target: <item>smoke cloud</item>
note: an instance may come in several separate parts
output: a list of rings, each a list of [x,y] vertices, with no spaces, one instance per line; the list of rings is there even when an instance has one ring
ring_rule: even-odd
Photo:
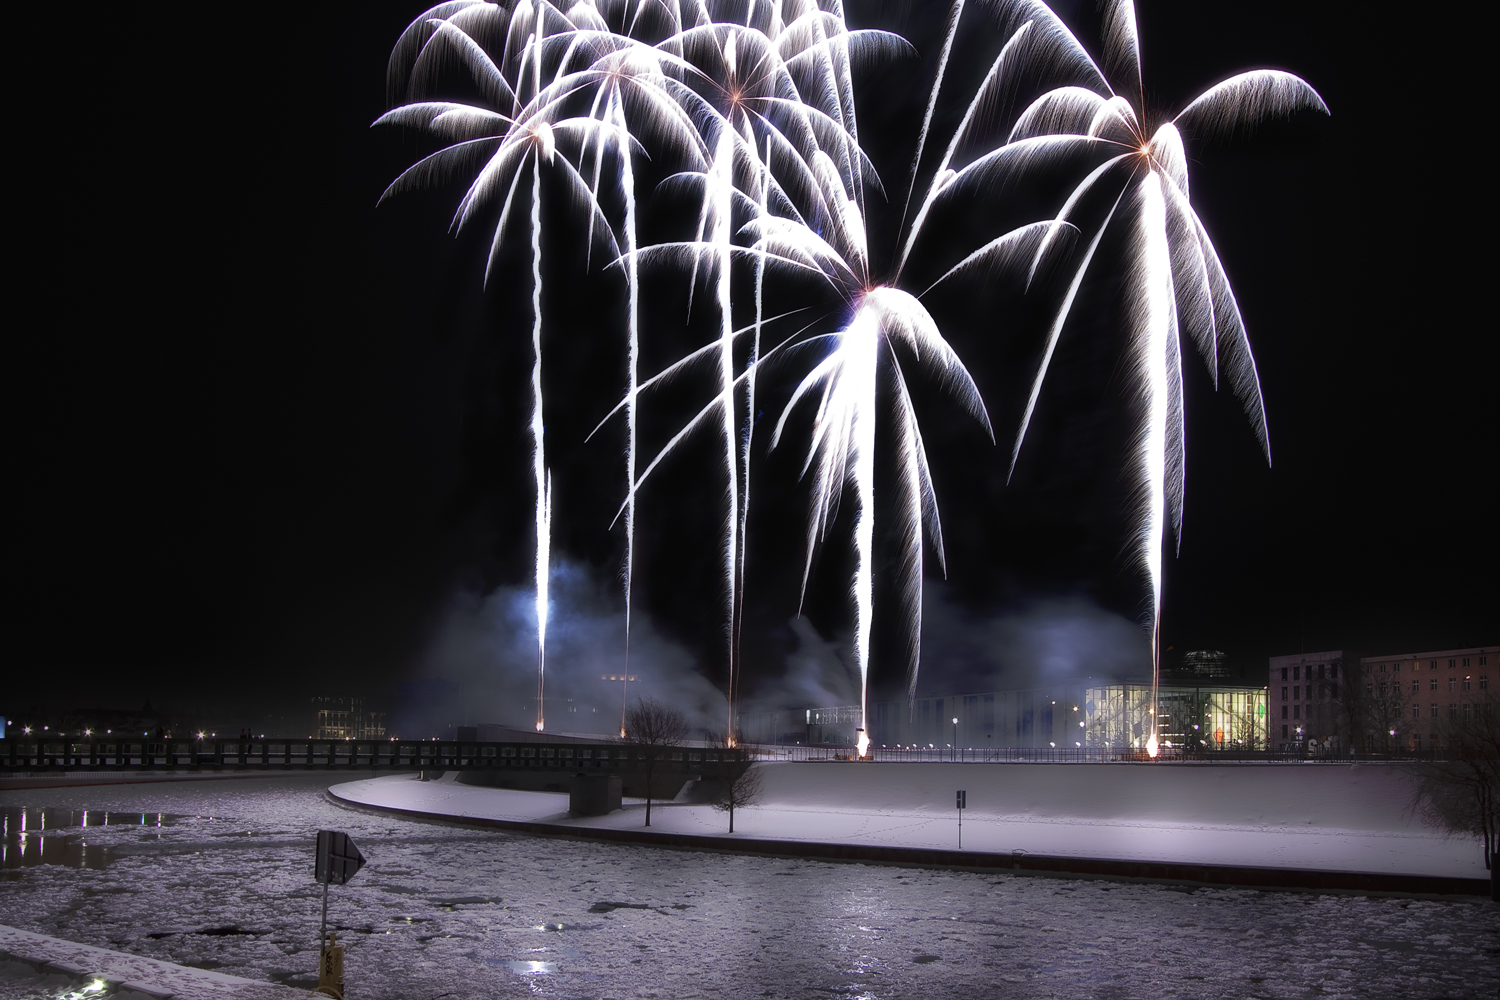
[[[694,727],[722,733],[727,719],[726,697],[698,672],[690,652],[659,634],[642,614],[633,615],[627,671],[624,616],[616,584],[585,566],[566,560],[552,569],[546,659],[545,714],[548,731],[617,735],[623,706],[639,697],[653,697],[685,711]],[[500,724],[529,730],[534,725],[537,678],[535,591],[527,587],[501,587],[485,595],[464,588],[453,594],[423,658],[417,683],[404,686],[406,694],[392,724],[399,733],[421,736],[457,725]]]
[[[722,734],[728,714],[724,692],[702,675],[690,651],[661,635],[642,614],[634,618],[627,681],[623,612],[614,580],[570,560],[553,568],[547,654],[546,725],[551,732],[617,735],[623,706],[639,697],[653,697],[680,708],[704,735]],[[1000,614],[977,614],[951,601],[939,583],[925,590],[920,697],[1032,688],[1088,678],[1115,679],[1150,675],[1149,643],[1141,625],[1080,595],[1031,599]],[[537,661],[534,595],[529,587],[501,587],[486,595],[465,589],[454,592],[428,647],[416,682],[405,685],[392,719],[392,732],[405,736],[444,735],[457,726],[489,723],[529,729],[534,725]],[[781,665],[751,664],[743,713],[857,704],[860,685],[845,635],[826,640],[807,617],[786,623],[796,641]],[[873,693],[876,700],[905,700],[893,684]]]
[[[925,593],[921,669],[918,685],[920,696],[1031,688],[1086,678],[1109,679],[1150,676],[1151,667],[1149,638],[1141,625],[1080,595],[1032,599],[1002,614],[980,617],[948,601],[943,587],[930,585]]]

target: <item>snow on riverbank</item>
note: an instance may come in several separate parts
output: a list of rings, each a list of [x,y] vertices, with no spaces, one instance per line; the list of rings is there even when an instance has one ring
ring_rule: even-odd
[[[765,763],[763,804],[737,811],[735,838],[941,849],[957,847],[956,789],[968,792],[962,846],[967,851],[1129,860],[1487,879],[1477,842],[1437,835],[1409,815],[1410,778],[1396,769],[1369,765],[1205,766],[1001,764],[995,765],[935,764]],[[507,790],[389,776],[335,785],[329,793],[348,802],[442,816],[623,830],[642,827],[644,805],[629,799],[624,810],[603,817],[571,818],[566,794]],[[651,830],[662,834],[725,836],[726,817],[706,805],[656,803]]]
[[[307,994],[285,986],[258,982],[213,971],[190,968],[150,958],[87,945],[0,925],[0,955],[44,973],[59,973],[75,981],[75,985],[93,994],[109,988],[111,995],[150,998],[200,998],[204,1000],[290,1000]],[[60,995],[51,990],[47,995]]]

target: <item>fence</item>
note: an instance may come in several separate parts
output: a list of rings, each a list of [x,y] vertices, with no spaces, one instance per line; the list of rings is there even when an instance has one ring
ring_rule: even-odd
[[[865,759],[875,762],[1030,763],[1096,763],[1129,762],[1179,763],[1190,762],[1257,762],[1318,761],[1336,762],[1373,761],[1428,761],[1449,759],[1445,750],[1432,749],[1394,753],[1360,752],[1346,748],[1319,748],[1314,751],[1287,749],[1261,750],[1187,750],[1180,748],[1162,748],[1154,759],[1143,750],[1096,747],[1072,748],[935,748],[906,749],[870,747]],[[855,747],[748,744],[743,747],[757,759],[767,761],[852,761],[858,759]]]
[[[336,769],[389,771],[433,769],[469,770],[532,769],[574,770],[644,768],[650,755],[657,769],[715,772],[748,759],[744,751],[693,747],[651,748],[630,744],[467,743],[454,741],[258,740],[192,739],[188,740],[44,739],[0,739],[0,772],[195,770],[223,771]]]

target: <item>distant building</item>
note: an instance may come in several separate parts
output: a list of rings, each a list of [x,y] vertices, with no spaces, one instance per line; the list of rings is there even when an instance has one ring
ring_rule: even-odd
[[[1078,682],[1037,689],[950,695],[917,699],[909,708],[905,703],[875,703],[870,708],[870,734],[873,746],[961,747],[966,748],[1081,748],[1144,749],[1152,728],[1151,682],[1144,679],[1118,682]],[[1259,686],[1166,679],[1158,685],[1158,740],[1164,744],[1222,749],[1261,747],[1267,739],[1265,690]],[[857,705],[742,715],[742,737],[753,743],[853,746],[861,713]]]
[[[1164,672],[1164,676],[1197,678],[1213,680],[1229,680],[1232,676],[1232,670],[1226,653],[1216,650],[1195,650],[1183,654],[1180,665],[1169,671]]]
[[[1500,666],[1498,646],[1362,657],[1361,678],[1366,699],[1377,711],[1384,710],[1384,717],[1372,720],[1399,746],[1417,749],[1439,745],[1439,721],[1468,722],[1476,711],[1493,710],[1489,700],[1492,671]]]
[[[318,739],[367,739],[384,738],[386,734],[385,720],[386,713],[367,709],[363,698],[355,696],[343,697],[316,697],[312,699],[315,710],[312,737]]]
[[[1417,749],[1437,745],[1440,719],[1462,720],[1484,706],[1500,646],[1366,656],[1347,649],[1270,657],[1268,690],[1273,742],[1330,742],[1334,745]]]
[[[1345,680],[1346,667],[1359,663],[1359,653],[1348,650],[1319,651],[1270,657],[1267,696],[1270,713],[1270,737],[1273,744],[1314,740],[1321,742],[1338,734],[1347,724],[1342,721],[1344,712],[1340,686]]]

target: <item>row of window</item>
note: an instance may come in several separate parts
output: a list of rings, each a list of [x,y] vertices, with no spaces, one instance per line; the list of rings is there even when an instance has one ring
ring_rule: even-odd
[[[1460,717],[1460,706],[1462,719],[1466,721],[1480,717],[1489,718],[1492,714],[1492,705],[1486,703],[1476,704],[1468,702],[1462,703],[1449,703],[1448,708],[1448,719],[1457,721]],[[1439,718],[1439,705],[1431,702],[1430,709],[1430,717]],[[1420,705],[1412,705],[1412,719],[1421,718]]]
[[[1467,692],[1474,690],[1474,677],[1466,676],[1461,679],[1456,677],[1448,677],[1448,693]],[[1383,681],[1378,685],[1382,695],[1393,689],[1398,693],[1401,689],[1399,682],[1388,684]],[[1488,691],[1488,675],[1481,675],[1477,678],[1478,684],[1476,688],[1480,691]],[[1420,680],[1412,679],[1411,694],[1420,694]],[[1430,678],[1429,691],[1434,692],[1439,690],[1438,678]],[[1366,682],[1366,691],[1370,694],[1374,694],[1374,683]],[[1283,688],[1283,698],[1285,698],[1285,688]]]
[[[1488,691],[1488,678],[1486,674],[1478,677],[1466,676],[1462,678],[1449,677],[1447,687],[1448,693],[1470,692],[1474,690],[1482,691]],[[1304,699],[1304,688],[1299,684],[1290,688],[1292,698],[1288,699],[1289,688],[1284,685],[1281,689],[1281,701],[1299,701]],[[1338,699],[1338,685],[1334,683],[1319,685],[1317,697]],[[1399,694],[1400,684],[1389,684],[1382,681],[1379,686],[1381,695],[1387,695],[1393,688]],[[1421,684],[1419,679],[1414,678],[1411,683],[1410,694],[1415,695],[1420,694]],[[1430,692],[1437,692],[1439,688],[1439,678],[1430,678],[1428,688]],[[1305,690],[1305,698],[1310,700],[1314,697],[1312,685],[1308,684]],[[1373,681],[1366,684],[1367,694],[1375,694],[1375,686]]]
[[[1332,679],[1338,676],[1339,663],[1316,665],[1318,679]],[[1292,680],[1300,680],[1303,668],[1299,665],[1289,668],[1281,667],[1281,681],[1288,681],[1288,672],[1290,668]],[[1314,665],[1310,664],[1306,666],[1307,679],[1314,680]]]
[[[1461,661],[1461,666],[1466,669],[1470,668],[1472,657],[1463,657],[1447,659],[1447,668],[1452,669],[1457,669]],[[1391,672],[1401,672],[1401,662],[1394,663],[1379,663],[1377,672],[1386,673],[1389,666]],[[1440,662],[1436,659],[1428,660],[1429,670],[1437,670]],[[1487,666],[1487,656],[1478,656],[1478,666]],[[1366,663],[1363,668],[1365,673],[1371,673],[1374,665]],[[1419,662],[1413,661],[1409,668],[1414,671],[1419,669]]]
[[[1339,695],[1339,688],[1337,683],[1319,685],[1318,698],[1330,698],[1337,699]],[[1303,688],[1299,686],[1292,686],[1292,701],[1303,700]],[[1284,686],[1281,689],[1281,701],[1288,701],[1288,688]],[[1307,685],[1306,690],[1306,699],[1314,698],[1312,685]]]

